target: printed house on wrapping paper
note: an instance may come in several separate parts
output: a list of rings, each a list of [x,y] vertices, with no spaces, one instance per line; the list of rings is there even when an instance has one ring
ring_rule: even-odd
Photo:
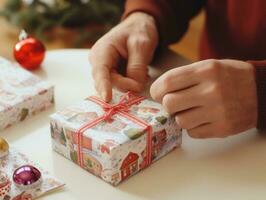
[[[148,157],[153,162],[170,152],[181,144],[181,132],[174,119],[167,114],[158,103],[146,99],[133,105],[129,109],[128,114],[135,117],[151,127],[151,138],[148,140],[147,128],[137,123],[133,120],[118,113],[114,114],[110,119],[101,121],[94,126],[84,130],[80,138],[82,142],[79,143],[77,131],[82,127],[98,119],[106,113],[101,106],[89,99],[85,100],[56,113],[51,116],[51,132],[53,148],[54,150],[79,165],[81,157],[84,169],[110,183],[115,186],[122,181],[135,174],[139,171],[147,167],[148,163]],[[122,93],[114,92],[112,105],[118,103],[124,94]],[[79,155],[79,149],[82,156]],[[150,150],[148,145],[150,142]],[[81,144],[80,148],[77,147]]]
[[[153,152],[152,150],[152,155],[155,159],[156,157],[160,152],[164,145],[167,141],[167,134],[165,130],[161,130],[163,131],[158,132],[153,136],[152,141],[153,149],[152,147]]]
[[[138,154],[130,152],[123,162],[122,163],[121,167],[120,168],[121,172],[121,176],[122,180],[124,180],[138,171],[138,158],[139,158]]]

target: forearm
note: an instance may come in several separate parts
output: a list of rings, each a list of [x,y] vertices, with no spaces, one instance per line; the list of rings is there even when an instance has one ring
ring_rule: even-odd
[[[186,31],[189,25],[189,21],[193,16],[197,14],[204,3],[204,0],[181,0],[177,1],[171,0],[166,1],[164,0],[127,0],[125,6],[125,10],[123,18],[125,18],[132,13],[138,11],[144,12],[149,14],[153,16],[157,23],[158,30],[160,37],[160,45],[166,46],[179,40]]]

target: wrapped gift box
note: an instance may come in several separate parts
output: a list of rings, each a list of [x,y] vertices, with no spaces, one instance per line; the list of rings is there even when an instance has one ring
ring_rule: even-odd
[[[39,112],[44,110],[52,105],[54,100],[54,90],[52,86],[47,83],[36,76],[27,71],[23,69],[17,65],[5,59],[0,57],[0,130],[8,127],[20,121],[24,120],[28,117]]]
[[[124,94],[116,92],[111,103],[107,104],[96,97],[90,97],[81,102],[76,104],[56,113],[51,116],[51,133],[53,148],[55,151],[76,163],[86,170],[108,182],[115,185],[148,166],[181,144],[181,132],[173,117],[171,117],[162,109],[161,105],[153,101],[128,93]]]

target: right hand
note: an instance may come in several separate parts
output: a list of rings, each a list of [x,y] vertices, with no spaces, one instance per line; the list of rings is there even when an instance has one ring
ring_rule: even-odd
[[[128,91],[141,92],[144,88],[148,75],[148,70],[147,66],[151,62],[153,55],[158,43],[158,33],[155,21],[153,17],[147,14],[139,12],[134,12],[95,43],[90,52],[89,59],[92,65],[92,72],[95,83],[95,88],[103,100],[108,101],[112,100],[112,85],[122,91]],[[121,75],[118,68],[122,60],[127,60],[127,64],[125,72],[125,76]]]

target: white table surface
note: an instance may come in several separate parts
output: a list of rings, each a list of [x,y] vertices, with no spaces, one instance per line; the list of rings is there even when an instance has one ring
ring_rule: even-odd
[[[83,170],[73,163],[52,151],[49,130],[49,120],[48,116],[54,112],[82,99],[94,93],[90,72],[90,66],[88,62],[88,50],[58,50],[48,52],[42,69],[34,73],[36,73],[56,86],[55,95],[56,103],[55,107],[1,132],[0,136],[5,137],[10,144],[26,154],[33,160],[48,170],[54,175],[66,183],[65,188],[40,198],[46,200],[85,200],[89,199],[102,200],[132,200],[149,199],[154,200],[189,199],[235,199],[266,199],[266,138],[253,129],[242,134],[224,139],[208,139],[202,140],[189,138],[185,133],[181,148],[174,151],[145,170],[139,173],[117,187],[112,186]],[[183,59],[171,53],[167,53],[157,65],[162,66],[177,66],[187,62]],[[158,67],[152,71],[153,76],[162,70]]]

